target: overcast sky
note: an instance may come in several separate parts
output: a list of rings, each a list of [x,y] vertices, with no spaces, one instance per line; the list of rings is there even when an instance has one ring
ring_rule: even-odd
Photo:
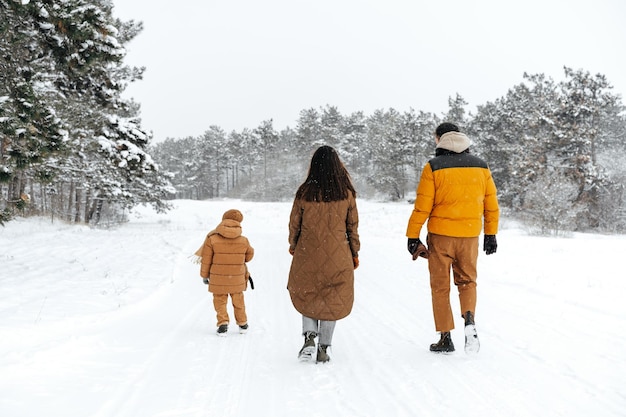
[[[153,132],[156,140],[200,135],[213,124],[228,131],[255,128],[264,120],[273,119],[276,130],[295,126],[301,110],[333,105],[344,115],[361,110],[368,115],[377,109],[393,108],[402,112],[411,108],[440,114],[447,110],[448,98],[458,93],[470,103],[469,110],[505,95],[508,89],[523,81],[523,73],[543,73],[558,81],[563,79],[563,66],[604,74],[622,97],[626,97],[626,0],[528,0],[511,2],[499,0],[193,0],[114,0],[114,15],[122,19],[142,21],[145,29],[128,47],[127,64],[146,67],[144,79],[130,86],[126,94],[141,103],[143,127]]]

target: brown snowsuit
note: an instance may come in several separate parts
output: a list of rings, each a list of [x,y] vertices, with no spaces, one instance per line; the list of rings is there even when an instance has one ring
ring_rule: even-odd
[[[226,307],[229,294],[231,297],[237,324],[241,326],[247,324],[243,292],[247,287],[248,274],[246,264],[254,257],[254,250],[246,237],[242,235],[242,229],[240,223],[244,216],[237,210],[229,210],[224,215],[223,221],[212,231],[206,237],[202,248],[200,276],[209,279],[209,285],[208,289],[213,295],[214,306],[217,314],[217,325],[228,324],[229,319]]]

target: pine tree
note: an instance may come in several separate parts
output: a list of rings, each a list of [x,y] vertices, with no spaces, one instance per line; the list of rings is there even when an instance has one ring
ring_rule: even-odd
[[[351,175],[356,187],[359,191],[363,189],[368,181],[365,180],[367,167],[372,154],[371,149],[367,144],[367,131],[366,118],[363,112],[359,111],[351,114],[344,118],[343,130],[341,140],[337,147],[340,156],[346,165]]]
[[[296,126],[296,136],[297,142],[293,144],[293,152],[303,155],[307,155],[312,154],[313,151],[325,143],[325,142],[322,136],[322,127],[319,112],[313,108],[301,110]]]
[[[468,121],[465,108],[469,104],[458,92],[454,98],[450,97],[448,99],[448,110],[443,117],[443,121],[453,123],[459,126],[466,126]]]
[[[434,114],[421,111],[416,114],[413,109],[404,113],[401,120],[401,135],[405,136],[404,142],[407,153],[407,176],[408,183],[414,186],[418,183],[421,172],[424,165],[434,154],[434,134],[437,124],[437,120]]]
[[[372,159],[368,174],[368,181],[377,190],[393,200],[399,200],[404,198],[407,183],[406,170],[408,166],[407,159],[411,156],[409,139],[402,128],[402,115],[394,109],[389,109],[388,111],[378,110],[368,119],[368,144],[372,150]]]
[[[476,143],[475,149],[489,164],[497,186],[501,203],[514,210],[521,210],[525,203],[524,198],[526,188],[547,173],[549,139],[553,130],[553,109],[558,99],[555,83],[542,74],[536,75],[524,74],[525,82],[510,89],[505,96],[493,102],[478,107],[477,113],[470,124],[470,130]]]
[[[324,143],[337,149],[341,157],[341,149],[338,145],[343,141],[344,129],[344,119],[337,107],[328,105],[322,109],[322,112],[320,118],[321,129],[320,134],[320,138]]]
[[[127,84],[141,77],[142,69],[124,66],[125,50],[123,46],[140,32],[142,26],[133,22],[122,22],[112,17],[112,4],[110,0],[34,0],[27,2],[0,0],[0,46],[2,73],[0,77],[0,133],[2,160],[0,180],[8,183],[7,192],[10,200],[22,194],[27,184],[41,183],[48,192],[40,195],[42,200],[49,196],[54,205],[39,204],[40,209],[62,210],[67,219],[78,219],[80,210],[89,220],[105,203],[127,207],[140,202],[150,202],[158,209],[168,208],[161,200],[171,192],[171,187],[145,150],[151,137],[141,128],[137,104],[120,97]]]
[[[42,45],[45,41],[40,30],[47,23],[38,17],[36,4],[23,5],[9,0],[0,0],[0,173],[0,181],[7,184],[5,215],[14,207],[20,208],[27,182],[31,175],[29,171],[32,165],[61,150],[67,138],[67,133],[50,102],[54,90],[56,78],[54,72],[56,68],[54,59],[42,52]]]
[[[601,214],[600,200],[603,193],[610,192],[613,186],[605,170],[598,165],[598,142],[603,135],[599,132],[604,128],[601,124],[607,117],[606,110],[614,110],[620,98],[611,92],[612,87],[608,82],[605,76],[599,74],[593,77],[589,72],[581,70],[575,71],[570,68],[564,67],[566,79],[561,85],[560,101],[555,113],[555,117],[558,122],[558,128],[556,133],[559,149],[555,154],[567,168],[566,175],[578,185],[578,193],[575,200],[576,205],[582,204],[588,209],[579,218],[578,226],[584,229],[589,227],[595,228],[599,227]]]

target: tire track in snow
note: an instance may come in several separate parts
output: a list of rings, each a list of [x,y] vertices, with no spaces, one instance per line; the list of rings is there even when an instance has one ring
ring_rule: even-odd
[[[433,328],[428,272],[424,263],[410,261],[394,264],[380,262],[367,264],[367,259],[377,259],[381,254],[370,253],[366,247],[362,252],[364,257],[363,268],[357,271],[355,310],[345,324],[345,329],[340,321],[337,326],[336,338],[339,366],[346,367],[347,381],[357,381],[357,385],[344,385],[345,397],[361,399],[362,403],[355,406],[353,415],[364,409],[371,410],[368,415],[427,416],[454,413],[460,403],[466,403],[465,416],[483,416],[497,410],[512,416],[516,416],[515,406],[502,410],[500,396],[493,396],[499,387],[503,387],[502,395],[508,395],[506,376],[485,386],[483,377],[475,380],[467,377],[473,373],[481,374],[484,358],[483,352],[477,357],[467,357],[463,351],[463,339],[460,314],[451,293],[451,298],[457,329],[453,334],[458,351],[450,355],[439,355],[429,352],[428,347],[438,336]],[[405,251],[405,247],[390,241],[379,246],[392,248],[396,245],[395,251]],[[361,279],[360,274],[371,279]],[[364,305],[360,300],[368,300]]]
[[[114,396],[109,398],[93,417],[119,417],[145,415],[165,415],[170,412],[178,416],[193,415],[187,407],[171,406],[173,399],[184,393],[185,381],[181,376],[181,369],[191,369],[193,341],[194,329],[203,310],[207,310],[207,301],[202,295],[196,266],[191,263],[187,256],[196,250],[189,249],[196,243],[188,241],[184,249],[177,257],[171,273],[170,283],[161,288],[159,296],[154,298],[148,307],[136,311],[123,319],[124,334],[140,334],[145,337],[140,342],[135,338],[126,339],[128,356],[121,360],[134,368],[133,376],[116,389]],[[142,358],[142,354],[149,351],[149,356],[138,365],[134,363],[134,357]],[[190,305],[188,301],[192,293],[194,299]],[[151,408],[155,413],[146,413]],[[164,375],[171,378],[163,380]],[[178,384],[172,385],[172,380]]]
[[[205,306],[203,300],[196,303],[181,319],[176,326],[161,337],[152,334],[149,344],[155,343],[153,348],[133,347],[140,350],[139,355],[144,351],[151,351],[151,355],[137,367],[141,370],[118,388],[113,398],[108,400],[96,413],[94,417],[119,417],[145,415],[152,415],[145,413],[146,409],[153,408],[153,404],[147,404],[148,400],[153,401],[159,401],[158,396],[154,394],[162,391],[164,386],[169,387],[168,381],[163,381],[163,374],[168,375],[168,368],[175,380],[177,370],[187,368],[183,365],[193,359],[188,356],[179,355],[178,340],[183,340],[194,319]],[[162,393],[168,398],[177,393],[175,391]],[[135,322],[141,323],[141,319],[128,318]],[[154,393],[148,392],[154,389]],[[129,361],[129,365],[133,362]]]

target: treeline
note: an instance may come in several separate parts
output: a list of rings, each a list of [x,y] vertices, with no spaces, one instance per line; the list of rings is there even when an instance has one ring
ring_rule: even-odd
[[[35,214],[55,216],[72,222],[97,223],[105,216],[116,217],[121,210],[143,202],[152,203],[159,209],[166,209],[164,198],[174,190],[145,149],[150,139],[137,117],[139,105],[120,97],[127,85],[142,76],[143,69],[124,65],[125,45],[139,33],[141,25],[132,21],[125,23],[112,16],[112,2],[108,0],[32,0],[28,1],[0,0],[0,225],[18,214]]]
[[[270,120],[262,121],[258,127],[229,132],[211,125],[201,137],[171,138],[150,147],[151,138],[140,124],[138,103],[120,97],[128,84],[142,77],[143,69],[124,65],[125,45],[141,31],[141,24],[132,21],[124,22],[112,16],[112,0],[0,0],[0,225],[17,215],[46,215],[68,221],[94,224],[104,221],[119,221],[125,210],[139,203],[151,203],[159,210],[167,210],[169,198],[198,199],[232,197],[264,201],[289,200],[305,176],[311,153],[322,144],[334,145],[349,168],[361,197],[401,201],[412,198],[423,164],[434,155],[433,130],[442,120],[458,123],[473,141],[472,151],[490,162],[504,212],[544,232],[582,231],[622,232],[626,231],[625,161],[626,117],[622,100],[603,75],[565,68],[564,80],[557,82],[542,74],[528,75],[501,98],[478,107],[474,114],[467,111],[467,102],[459,95],[450,99],[445,115],[413,110],[380,109],[370,114],[359,112],[344,115],[333,105],[302,110],[294,126],[277,131]]]
[[[470,150],[489,161],[496,182],[503,211],[542,233],[560,233],[572,231],[624,232],[626,228],[625,164],[626,116],[621,97],[615,94],[605,76],[564,67],[564,80],[558,83],[542,74],[524,76],[523,82],[510,89],[504,97],[477,107],[475,115],[467,111],[467,102],[459,95],[450,99],[448,111],[441,115],[420,111],[378,110],[369,115],[359,112],[344,115],[334,106],[302,110],[295,126],[276,132],[271,120],[263,121],[257,128],[228,132],[212,125],[201,137],[171,138],[152,147],[151,153],[164,171],[170,172],[177,198],[196,199],[231,197],[258,200],[290,200],[305,176],[311,154],[321,143],[336,147],[348,167],[362,197],[396,200],[408,199],[414,192],[423,164],[434,155],[434,129],[442,120],[458,123],[474,142]]]

